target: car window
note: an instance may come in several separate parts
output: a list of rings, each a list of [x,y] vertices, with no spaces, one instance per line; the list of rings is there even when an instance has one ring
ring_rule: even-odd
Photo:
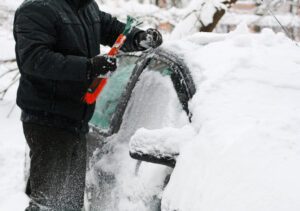
[[[188,88],[183,84],[185,80],[181,77],[183,76],[178,73],[178,66],[172,62],[168,63],[166,60],[152,59],[150,63],[149,64],[147,69],[152,71],[156,71],[160,72],[163,76],[170,76],[170,77],[172,81],[178,97],[182,105],[188,116],[190,116],[188,108],[188,102],[190,98],[189,97],[187,91]]]
[[[119,112],[125,114],[119,114],[118,117],[122,122],[120,122],[120,127],[115,132],[119,134],[121,131],[122,141],[126,141],[126,137],[131,137],[140,127],[151,129],[155,129],[167,126],[173,127],[173,124],[177,118],[181,118],[188,123],[188,116],[184,115],[184,110],[178,96],[177,91],[174,86],[172,78],[173,73],[172,64],[156,59],[151,59],[140,75],[139,74],[139,79],[136,83],[132,91],[135,94],[130,97],[126,97],[130,99],[124,112]],[[172,102],[172,105],[167,106],[168,102]],[[122,131],[118,130],[122,127]]]
[[[91,121],[91,123],[99,128],[104,131],[110,130],[110,124],[114,113],[116,109],[121,96],[125,89],[129,81],[133,71],[135,67],[136,60],[140,57],[132,56],[123,56],[118,58],[118,68],[115,73],[111,76],[102,92],[98,98],[96,103],[96,107],[94,115]]]
[[[154,59],[152,59],[149,64],[147,69],[152,71],[156,71],[161,73],[164,76],[171,76],[172,72],[172,71],[170,67],[167,63]]]
[[[111,129],[112,129],[111,133],[117,133],[122,125],[123,117],[125,111],[129,101],[131,97],[131,94],[136,85],[137,81],[139,81],[142,73],[151,71],[159,73],[164,76],[169,77],[170,77],[174,84],[173,77],[174,74],[173,69],[174,63],[168,63],[169,60],[165,59],[166,60],[162,60],[154,58],[148,59],[150,58],[145,58],[140,62],[139,63],[139,68],[133,73],[133,77],[131,81],[128,85],[128,89],[120,101],[120,103],[117,107],[117,115],[114,115],[113,117]]]

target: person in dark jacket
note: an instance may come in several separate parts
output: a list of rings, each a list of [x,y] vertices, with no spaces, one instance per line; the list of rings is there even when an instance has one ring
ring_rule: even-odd
[[[101,74],[116,71],[116,60],[100,54],[100,44],[112,46],[118,36],[124,30],[125,24],[108,14],[99,10],[97,3],[92,0],[25,0],[16,12],[14,23],[14,35],[16,43],[16,56],[21,75],[17,96],[17,104],[22,110],[21,120],[22,120],[25,137],[30,148],[31,163],[30,176],[28,181],[27,192],[31,199],[28,211],[37,210],[73,211],[82,210],[85,184],[86,156],[86,142],[85,135],[88,131],[88,123],[94,113],[95,105],[88,105],[83,102],[82,98],[93,79]],[[154,29],[144,31],[134,28],[122,49],[124,51],[137,51],[144,50],[149,47],[158,47],[162,42],[162,37],[158,31]],[[147,42],[150,35],[152,43]]]

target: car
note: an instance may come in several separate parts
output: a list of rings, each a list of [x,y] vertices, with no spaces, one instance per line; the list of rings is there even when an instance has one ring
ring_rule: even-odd
[[[129,143],[131,138],[139,128],[156,129],[164,127],[180,127],[192,121],[192,114],[189,109],[188,103],[195,93],[196,89],[188,67],[180,57],[162,48],[139,53],[123,53],[118,56],[118,69],[109,80],[105,88],[97,100],[95,113],[91,122],[91,130],[88,136],[88,166],[86,198],[87,210],[124,210],[127,205],[129,210],[160,210],[161,193],[166,185],[176,161],[176,154],[169,156],[163,156],[151,153],[143,153],[129,150]]]
[[[119,54],[118,59],[118,69],[112,76],[98,99],[88,138],[88,164],[85,200],[85,211],[106,210],[126,211],[223,210],[299,210],[299,182],[300,172],[297,167],[299,160],[299,134],[298,130],[300,101],[298,87],[300,77],[298,52],[300,48],[281,34],[276,34],[267,29],[260,34],[246,33],[242,26],[230,34],[199,33],[183,40],[171,40],[160,49],[131,54]],[[287,48],[291,56],[286,57]]]

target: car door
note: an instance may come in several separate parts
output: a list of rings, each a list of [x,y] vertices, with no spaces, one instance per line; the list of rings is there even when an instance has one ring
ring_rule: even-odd
[[[128,142],[137,129],[142,127],[153,129],[167,126],[174,127],[179,127],[191,121],[192,115],[188,108],[188,102],[192,97],[195,92],[195,86],[187,68],[181,59],[163,50],[150,51],[138,56],[125,54],[119,57],[119,68],[110,80],[97,102],[95,114],[92,121],[93,129],[89,139],[90,151],[91,160],[89,164],[88,183],[88,197],[90,206],[89,210],[122,210],[121,206],[125,203],[129,206],[136,207],[140,210],[158,210],[160,202],[159,194],[163,189],[165,180],[172,171],[170,168],[146,163],[137,162],[130,158],[128,148]],[[148,191],[143,191],[143,187],[149,185]],[[135,181],[139,184],[135,186]],[[143,203],[139,203],[142,199]]]

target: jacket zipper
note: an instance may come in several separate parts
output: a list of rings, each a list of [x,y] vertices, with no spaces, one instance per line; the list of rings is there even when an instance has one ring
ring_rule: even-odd
[[[52,81],[53,91],[52,100],[52,104],[51,108],[53,112],[55,112],[56,102],[55,100],[56,96],[57,83],[54,79],[54,81]]]
[[[86,45],[87,46],[88,56],[89,57],[91,56],[90,53],[89,45],[88,34],[86,27],[83,20],[81,18],[80,14],[80,10],[81,9],[77,10],[77,14],[78,18],[82,25],[84,33]],[[88,105],[84,103],[84,110],[82,119],[81,123],[83,124],[85,121],[87,117]]]

